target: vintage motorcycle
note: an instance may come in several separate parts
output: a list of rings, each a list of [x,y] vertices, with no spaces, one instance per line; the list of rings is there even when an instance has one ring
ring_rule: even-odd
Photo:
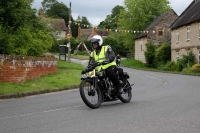
[[[99,73],[95,68],[101,65],[101,63],[93,63],[87,67],[87,71],[83,72],[82,71],[81,81],[79,89],[81,97],[84,103],[89,107],[93,109],[99,108],[101,105],[101,103],[106,102],[120,100],[124,103],[129,103],[132,97],[132,93],[131,90],[133,89],[130,87],[135,84],[130,85],[129,81],[128,80],[129,76],[128,73],[123,71],[123,69],[118,67],[117,70],[118,77],[123,88],[123,92],[122,94],[118,94],[115,87],[106,75],[105,70],[102,69]]]

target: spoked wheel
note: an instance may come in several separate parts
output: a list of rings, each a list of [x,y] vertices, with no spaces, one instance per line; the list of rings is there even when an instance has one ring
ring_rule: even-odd
[[[130,101],[132,97],[131,87],[129,82],[127,79],[123,85],[123,89],[124,87],[123,93],[119,95],[119,99],[123,102],[126,103],[130,102]]]
[[[86,79],[82,80],[82,81],[79,88],[80,94],[82,99],[87,106],[93,109],[99,108],[102,102],[102,97],[101,92],[98,86],[94,89],[93,83],[92,79]]]

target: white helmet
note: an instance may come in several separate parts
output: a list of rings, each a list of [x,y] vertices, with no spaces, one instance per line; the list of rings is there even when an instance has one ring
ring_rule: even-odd
[[[92,37],[90,41],[91,43],[91,44],[95,42],[98,42],[99,46],[101,46],[103,42],[103,40],[101,36],[97,35],[96,35]]]

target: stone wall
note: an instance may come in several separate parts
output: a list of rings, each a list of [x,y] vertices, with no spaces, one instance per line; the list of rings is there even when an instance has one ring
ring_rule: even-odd
[[[48,74],[57,72],[57,59],[53,56],[44,55],[43,57],[22,56],[1,55],[0,53],[0,82],[23,82],[27,80],[40,77],[40,76]]]

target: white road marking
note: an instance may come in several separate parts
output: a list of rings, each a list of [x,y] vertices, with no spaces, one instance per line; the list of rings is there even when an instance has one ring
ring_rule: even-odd
[[[58,111],[64,110],[72,108],[78,108],[76,107],[86,106],[84,105],[76,105],[78,106],[74,106],[65,108],[56,109],[52,110],[48,110],[44,111],[31,113],[27,114],[24,114],[13,116],[2,118],[0,118],[0,120],[12,119],[15,118],[29,116],[37,114],[46,113]]]
[[[150,76],[146,75],[146,77],[153,78],[153,79],[157,79],[157,78]]]
[[[158,79],[158,78],[146,75],[146,77],[152,78],[155,79],[161,80],[163,79]]]

